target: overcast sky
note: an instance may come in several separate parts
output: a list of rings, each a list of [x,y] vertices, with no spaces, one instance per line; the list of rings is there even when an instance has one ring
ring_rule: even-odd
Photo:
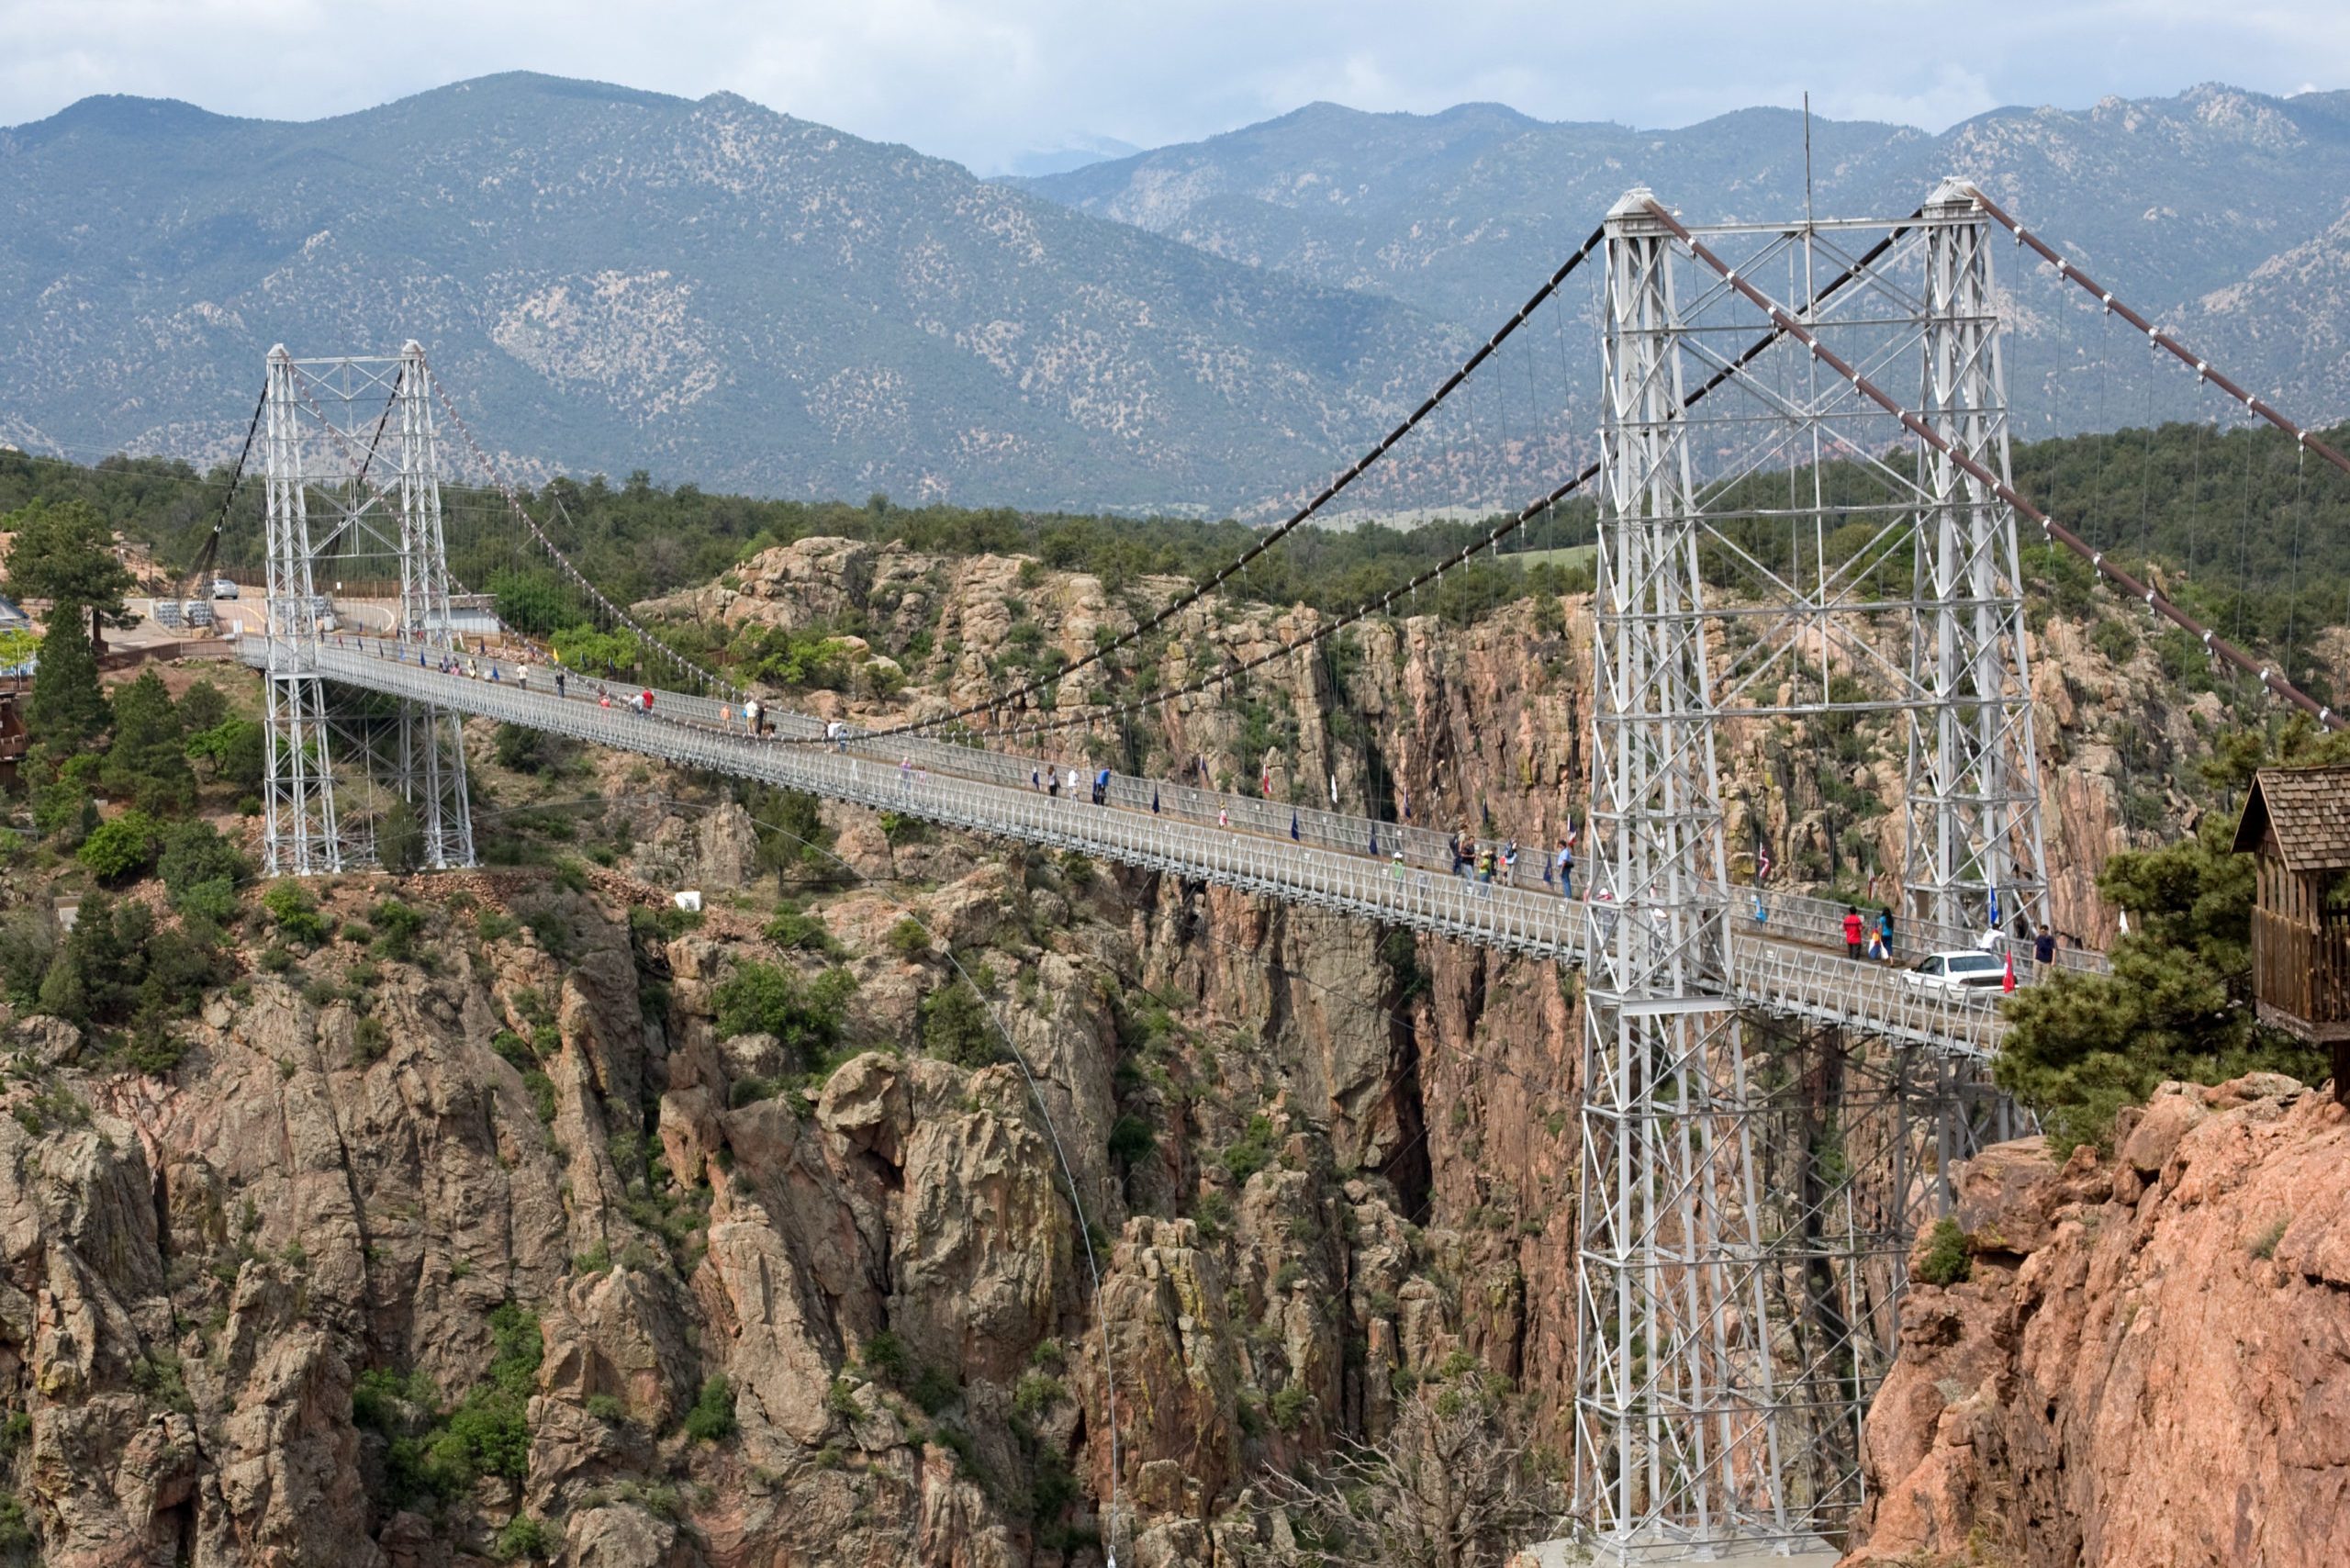
[[[1144,146],[1196,139],[1326,98],[1364,109],[1428,112],[1467,100],[1498,100],[1537,116],[1672,128],[1753,103],[1794,105],[1807,87],[1818,112],[1941,128],[2002,103],[2084,107],[2104,95],[2164,95],[2207,79],[2277,94],[2350,84],[2350,5],[2339,0],[1966,0],[1953,4],[1600,0],[0,0],[0,126],[38,119],[88,94],[118,93],[182,98],[224,113],[299,119],[351,111],[464,77],[517,68],[599,79],[691,96],[728,88],[779,110],[996,172],[1020,156],[1107,138]]]

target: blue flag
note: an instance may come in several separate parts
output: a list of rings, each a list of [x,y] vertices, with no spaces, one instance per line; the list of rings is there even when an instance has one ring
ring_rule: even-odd
[[[1994,885],[1988,889],[1988,924],[1995,928],[2001,925],[2001,912],[1998,888]]]
[[[1293,811],[1292,823],[1290,826],[1290,835],[1293,841],[1301,841],[1300,822],[1297,813]]]
[[[1155,785],[1151,806],[1152,814],[1160,814],[1160,801],[1158,791]]]

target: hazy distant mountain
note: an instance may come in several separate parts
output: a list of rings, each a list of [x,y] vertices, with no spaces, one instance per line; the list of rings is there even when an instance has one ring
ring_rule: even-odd
[[[1127,157],[1142,152],[1143,149],[1113,138],[1087,137],[1065,147],[1050,150],[1030,150],[1013,157],[1008,166],[997,172],[1002,175],[1033,177],[1070,172],[1106,161]]]
[[[1465,105],[1434,116],[1375,115],[1319,104],[1226,135],[1026,182],[1027,188],[1237,261],[1342,287],[1382,294],[1478,330],[1502,318],[1627,187],[1643,182],[1690,218],[1776,218],[1802,213],[1805,198],[1804,121],[1791,111],[1751,108],[1673,132],[1535,120],[1497,105]],[[2207,85],[2165,100],[2103,102],[2085,112],[2003,108],[1934,136],[1903,126],[1813,121],[1813,205],[1821,215],[1907,212],[1946,173],[1971,175],[2036,230],[2061,240],[2109,286],[2228,353],[2262,386],[2283,388],[2315,414],[2350,409],[2339,324],[2350,304],[2350,93],[2277,98]],[[2100,422],[2094,405],[2104,380],[2107,426],[2144,417],[2144,353],[2110,354],[2101,374],[2098,314],[2086,297],[2031,281],[2014,251],[2001,251],[1997,264],[2018,297],[2020,340],[2009,365],[2019,406],[2076,428]],[[2183,376],[2158,379],[2159,408],[2208,410]],[[2070,403],[2042,395],[2061,375],[2070,387]]]
[[[1668,133],[1537,121],[1499,106],[1468,105],[1431,117],[1362,114],[1322,104],[1222,137],[1006,185],[720,95],[697,102],[590,84],[509,74],[308,125],[225,118],[180,103],[100,97],[0,135],[0,440],[84,456],[119,448],[218,455],[241,436],[271,342],[315,355],[425,342],[484,437],[521,466],[655,474],[771,494],[939,497],[979,504],[1256,510],[1318,484],[1419,398],[1636,182],[1697,218],[1785,217],[1805,200],[1801,118],[1756,108]],[[1819,213],[1908,211],[1944,172],[1970,173],[2126,293],[2314,419],[2350,406],[2350,94],[2277,99],[2209,86],[2162,101],[1984,115],[1941,136],[1880,124],[1814,122],[1814,199]],[[1371,508],[1501,504],[1590,454],[1595,352],[1582,322],[1489,373],[1360,494]],[[2210,405],[2073,293],[2031,280],[2013,248],[1998,252],[2017,325],[2009,378],[2027,429],[2107,427]]]
[[[724,94],[695,102],[599,85],[509,74],[308,125],[225,118],[180,103],[101,97],[0,135],[0,439],[70,451],[221,449],[241,434],[273,342],[304,354],[395,350],[408,336],[423,342],[485,438],[529,460],[785,494],[892,495],[1034,505],[1225,508],[1326,476],[1333,454],[1362,443],[1437,376],[1462,334],[1381,297],[1306,284],[971,177],[959,166],[788,118]]]

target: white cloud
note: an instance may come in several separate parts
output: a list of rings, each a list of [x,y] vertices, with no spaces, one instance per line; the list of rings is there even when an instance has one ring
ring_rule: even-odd
[[[1325,97],[1369,109],[1427,112],[1469,99],[1495,99],[1541,117],[1675,126],[1752,103],[1794,104],[1807,86],[1819,113],[1941,127],[2004,102],[2085,106],[2108,94],[2156,95],[2214,78],[2275,93],[2350,80],[2350,10],[2334,0],[2266,0],[2218,8],[2206,0],[1979,0],[1964,11],[1916,0],[1884,0],[1869,10],[1801,0],[1762,9],[1725,0],[1686,0],[1670,12],[1589,0],[7,0],[0,7],[0,125],[40,118],[92,92],[182,97],[227,113],[299,118],[348,111],[465,76],[517,68],[597,78],[692,96],[727,88],[790,113],[990,168],[1031,150],[1106,136],[1146,146],[1214,133]]]

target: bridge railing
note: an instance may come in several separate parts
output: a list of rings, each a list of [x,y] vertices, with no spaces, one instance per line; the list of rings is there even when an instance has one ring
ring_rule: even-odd
[[[1089,795],[1056,797],[1030,787],[1018,759],[957,747],[878,758],[858,746],[788,745],[718,726],[718,703],[699,721],[700,700],[657,694],[655,717],[575,688],[560,701],[544,679],[529,687],[453,676],[401,659],[329,644],[313,655],[322,677],[626,750],[961,827],[1093,856],[1543,958],[1579,963],[1589,904],[1532,889],[1468,881],[1430,866],[1375,859],[1352,845],[1307,842],[1301,808],[1298,838],[1289,837],[1284,808],[1259,801],[1254,819],[1196,820],[1213,800],[1226,813],[1236,798],[1192,790],[1170,811],[1162,783],[1159,812],[1130,794],[1096,806]],[[1733,939],[1728,989],[1742,1001],[1827,1023],[1850,1024],[1911,1041],[1972,1054],[1987,1051],[1999,1028],[1995,995],[1922,990],[1897,969],[1745,935]],[[933,759],[962,766],[989,757],[985,778],[928,766]],[[266,659],[267,644],[247,638],[239,652],[251,664]]]
[[[1112,771],[1106,795],[1108,803],[1203,825],[1216,824],[1355,856],[1388,857],[1400,851],[1409,868],[1452,869],[1451,834],[1416,824],[1382,822],[1304,803],[1294,803]],[[888,765],[955,774],[1007,788],[1039,790],[1057,778],[1064,793],[1088,800],[1100,767],[989,746],[984,732],[956,739],[907,734],[873,739],[848,725],[839,742],[849,754]],[[1777,936],[1833,947],[1841,946],[1844,904],[1793,892],[1733,884],[1728,893],[1734,926],[1763,938]],[[1919,921],[1897,922],[1891,959],[1907,964],[1934,952],[1975,948],[1983,933]],[[657,689],[654,713],[714,729],[749,732],[740,706],[730,700]],[[642,689],[627,681],[583,675],[565,683],[567,700],[595,706],[608,690],[617,705]],[[1539,887],[1551,848],[1528,844],[1513,874],[1496,870],[1496,882],[1530,890]],[[826,722],[811,715],[768,710],[766,716],[777,734],[800,743],[825,737]],[[401,658],[399,642],[354,635],[331,639],[331,646]],[[2104,954],[2086,949],[2059,949],[2057,967],[2100,973],[2109,967]],[[511,659],[476,661],[510,679],[517,666]],[[552,693],[554,668],[542,666],[532,690]],[[2029,958],[2030,944],[2016,942],[2012,949],[2020,961]]]

